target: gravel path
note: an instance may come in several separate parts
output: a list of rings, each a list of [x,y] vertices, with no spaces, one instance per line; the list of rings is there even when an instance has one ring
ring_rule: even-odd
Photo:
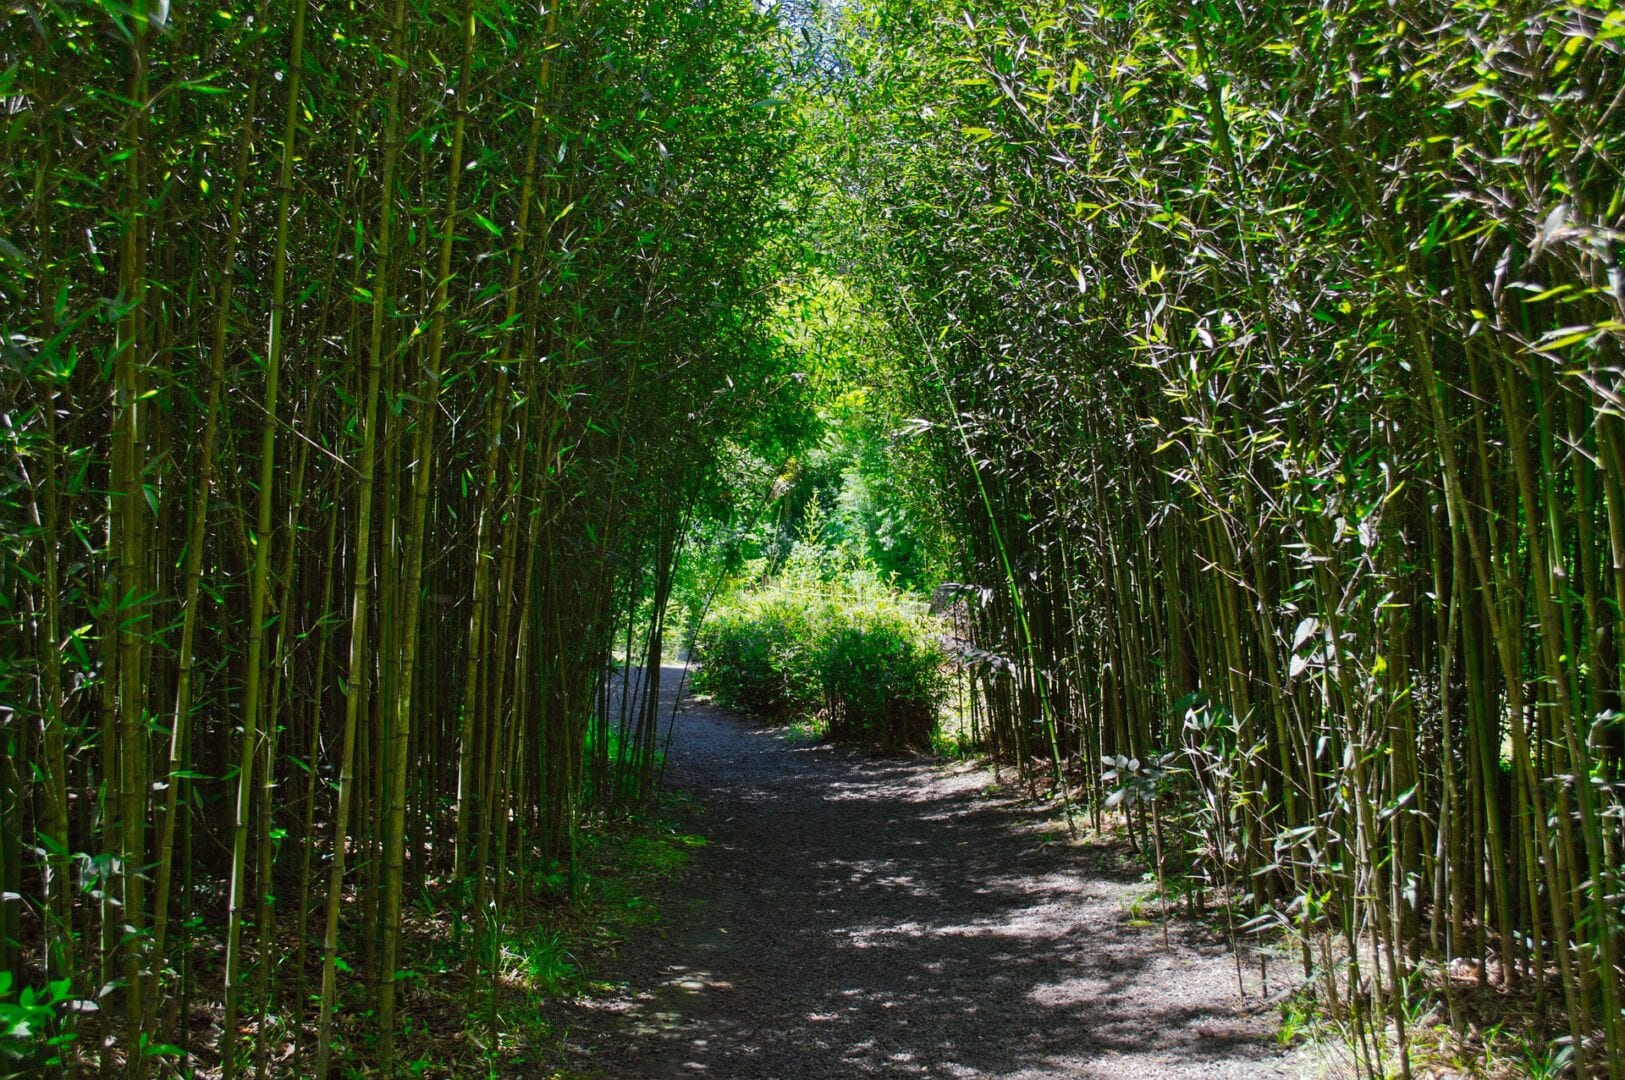
[[[1171,950],[1163,950],[1160,928],[1131,925],[1130,905],[1145,889],[1117,852],[1105,846],[1075,845],[1011,793],[989,794],[992,772],[966,765],[870,758],[840,747],[800,744],[751,720],[690,700],[677,716],[667,780],[692,795],[706,843],[658,902],[668,917],[662,927],[637,934],[599,974],[624,988],[619,995],[575,1002],[561,1019],[568,1067],[586,1075],[609,1077],[837,1078],[859,1076],[1002,1077],[1237,1077],[1314,1075],[1302,1053],[1285,1056],[1272,1037],[1276,1009],[1260,995],[1257,966],[1247,973],[1248,997],[1238,997],[1234,965],[1221,941],[1200,927],[1175,924]]]

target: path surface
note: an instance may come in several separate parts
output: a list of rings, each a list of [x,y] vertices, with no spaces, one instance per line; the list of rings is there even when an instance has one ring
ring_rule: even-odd
[[[1235,968],[1222,942],[1200,928],[1175,925],[1172,950],[1162,950],[1160,929],[1133,925],[1129,907],[1145,888],[1110,848],[1075,846],[1011,795],[988,795],[991,772],[914,760],[872,759],[840,747],[800,744],[744,718],[689,700],[677,717],[667,782],[692,794],[707,843],[660,900],[665,926],[635,935],[600,974],[625,988],[620,995],[575,1003],[561,1020],[569,1069],[601,1077],[831,1078],[885,1076],[1041,1078],[1313,1076],[1303,1060],[1284,1057],[1272,1037],[1276,1010],[1261,997],[1256,967],[1248,973],[1248,999],[1237,997]]]

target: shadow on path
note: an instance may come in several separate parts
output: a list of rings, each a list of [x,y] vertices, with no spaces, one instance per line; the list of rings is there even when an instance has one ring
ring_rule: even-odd
[[[668,923],[631,939],[605,973],[624,987],[621,995],[575,1002],[560,1019],[569,1067],[605,1077],[814,1078],[860,1076],[1007,1077],[1236,1077],[1313,1075],[1301,1057],[1287,1057],[1271,1037],[1275,1018],[1250,973],[1247,998],[1238,997],[1235,968],[1222,942],[1198,927],[1175,924],[1172,949],[1163,950],[1160,929],[1131,926],[1129,904],[1145,888],[1106,846],[1076,846],[1016,799],[988,792],[992,773],[965,765],[869,758],[843,748],[798,744],[749,720],[691,700],[677,715],[667,780],[694,797],[707,843],[661,901]]]

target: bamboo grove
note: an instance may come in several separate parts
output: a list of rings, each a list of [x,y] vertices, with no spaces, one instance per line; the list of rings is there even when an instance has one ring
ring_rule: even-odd
[[[503,924],[538,918],[559,875],[570,892],[576,831],[586,814],[648,799],[655,779],[654,682],[616,734],[598,701],[614,635],[659,661],[661,624],[641,601],[669,586],[687,519],[718,497],[708,465],[722,443],[769,446],[800,407],[785,358],[762,330],[790,131],[780,110],[780,32],[747,2],[576,0],[543,6],[494,0],[258,1],[216,4],[8,2],[0,22],[0,322],[4,329],[0,707],[4,856],[0,970],[48,995],[61,1070],[143,1073],[189,1063],[228,1076],[274,1067],[281,1075],[403,1069],[397,1037],[411,1008],[410,913],[421,901],[451,910],[472,934],[469,973],[485,970]]]
[[[1119,807],[1174,888],[1242,898],[1237,927],[1293,929],[1325,1004],[1345,1021],[1363,1071],[1409,1071],[1414,1018],[1432,1008],[1468,1032],[1489,992],[1530,1005],[1555,1047],[1548,1063],[1615,1078],[1625,1069],[1621,794],[1625,665],[1625,435],[1619,377],[1625,334],[1625,13],[1612,3],[1336,0],[1320,5],[969,0],[948,6],[876,4],[850,14],[839,186],[864,240],[849,257],[893,327],[901,393],[920,423],[969,562],[979,738],[1100,815]]]
[[[198,8],[155,0],[9,0],[0,10],[0,535],[0,999],[27,985],[63,1073],[406,1071],[422,920],[450,917],[471,997],[495,985],[500,936],[574,897],[578,830],[590,816],[647,804],[660,775],[656,707],[668,608],[696,517],[755,519],[764,483],[718,461],[783,462],[806,435],[819,386],[774,329],[799,260],[854,294],[899,432],[890,449],[959,543],[975,739],[1098,826],[1120,811],[1165,891],[1235,913],[1234,931],[1285,929],[1365,1073],[1409,1072],[1431,1010],[1465,1033],[1507,1006],[1523,1010],[1576,1075],[1625,1073],[1625,400],[1625,13],[1605,0],[1333,0],[1317,5],[1034,0],[793,4],[782,22],[749,0],[237,0]],[[612,655],[643,672],[613,693]]]

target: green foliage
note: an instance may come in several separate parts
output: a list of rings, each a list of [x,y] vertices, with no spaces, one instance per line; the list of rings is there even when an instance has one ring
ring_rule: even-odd
[[[781,549],[810,527],[816,529],[816,543],[841,553],[848,562],[873,569],[878,575],[902,588],[916,591],[927,588],[942,574],[940,526],[929,503],[921,496],[929,487],[907,483],[917,467],[911,441],[897,437],[903,422],[893,415],[890,404],[877,391],[861,386],[840,392],[820,409],[825,429],[820,441],[792,463],[789,483],[776,519]]]
[[[579,976],[580,964],[571,950],[571,942],[561,930],[545,927],[535,927],[505,946],[512,950],[529,985],[537,991],[551,997],[565,993],[574,987]]]
[[[490,934],[540,868],[571,867],[584,807],[648,803],[660,765],[651,709],[610,738],[587,735],[619,626],[658,624],[690,521],[748,515],[718,457],[782,461],[817,422],[809,387],[775,321],[793,205],[789,160],[797,141],[785,30],[753,0],[565,0],[540,7],[470,0],[338,4],[236,0],[201,6],[142,1],[9,6],[0,64],[0,455],[9,463],[0,482],[0,743],[0,969],[92,987],[123,978],[110,1055],[166,1054],[169,1037],[241,1067],[240,1003],[278,1017],[310,1009],[310,947],[334,958],[366,908],[379,966],[402,966],[401,895],[434,896]],[[368,1012],[337,1005],[338,980],[322,980],[316,1040],[280,1069],[318,1075],[335,1041],[361,1048]],[[354,1064],[390,1073],[395,982],[370,971],[380,1059]],[[171,1030],[179,998],[228,1002],[220,1034]],[[180,958],[225,943],[228,977]],[[634,643],[628,665],[664,644],[656,630]],[[98,871],[95,889],[74,890],[73,863]]]
[[[0,970],[0,1077],[22,1077],[57,1068],[62,1064],[65,1049],[74,1039],[73,1033],[61,1031],[60,1015],[72,996],[69,980],[52,981],[43,990],[30,986],[13,989],[13,972]]]
[[[775,439],[746,446],[735,441],[719,449],[687,536],[675,591],[685,633],[690,639],[717,593],[731,590],[754,559],[778,569],[802,538],[849,566],[864,566],[905,590],[924,591],[945,575],[948,544],[939,507],[931,497],[929,448],[916,437],[921,429],[903,414],[901,398],[890,388],[897,359],[877,310],[860,302],[849,281],[818,267],[815,253],[801,252],[802,265],[787,265],[767,325],[795,374],[795,392],[787,395]]]
[[[934,492],[956,540],[977,699],[971,723],[987,748],[1027,765],[1045,750],[1032,719],[1047,715],[1098,819],[1115,795],[1143,847],[1178,846],[1165,861],[1263,920],[1296,927],[1306,958],[1332,935],[1320,981],[1359,987],[1348,1007],[1361,1072],[1384,1071],[1391,1029],[1401,1073],[1422,974],[1465,956],[1513,986],[1544,988],[1536,1029],[1564,1032],[1574,1071],[1625,1075],[1625,962],[1617,853],[1625,843],[1617,704],[1625,682],[1617,641],[1625,595],[1625,433],[1618,402],[1625,319],[1621,250],[1625,16],[1613,0],[1508,5],[1466,0],[1275,5],[975,0],[939,5],[873,0],[841,6],[843,79],[832,84],[821,122],[832,253],[860,305],[885,313],[899,415],[920,418]],[[1119,766],[1173,751],[1182,771],[1150,803]]]
[[[916,599],[879,581],[870,570],[845,568],[841,552],[798,541],[780,574],[727,600],[702,625],[696,644],[702,664],[695,678],[696,689],[713,694],[720,703],[786,721],[818,714],[830,736],[892,749],[929,747],[937,730],[947,685],[942,671],[946,660],[938,639],[941,629]]]
[[[836,616],[836,606],[825,597],[781,585],[771,585],[763,589],[749,591],[714,611],[701,626],[694,646],[702,664],[693,677],[695,690],[715,696],[720,703],[784,721],[816,710],[822,702],[819,657],[820,638]]]
[[[922,748],[930,745],[939,725],[939,715],[947,689],[943,672],[945,658],[930,624],[915,607],[892,593],[882,598],[855,598],[846,604],[819,640],[819,675],[823,691],[827,729],[833,737],[880,745],[888,750],[899,747]]]
[[[895,387],[902,375],[897,365],[909,359],[895,351],[881,308],[864,302],[852,279],[808,267],[780,307],[779,317],[788,323],[780,334],[807,366],[818,394],[820,438],[790,464],[783,478],[787,483],[777,517],[781,551],[813,521],[819,523],[818,544],[844,550],[848,557],[905,589],[926,590],[944,575],[948,542],[939,506],[931,499],[931,449],[917,438],[922,430]]]
[[[633,872],[653,878],[662,878],[673,875],[686,864],[696,849],[704,846],[706,841],[703,836],[681,832],[668,828],[657,828],[648,832],[635,835],[625,844],[622,854],[625,863]]]
[[[123,972],[127,1058],[164,1055],[179,961],[243,920],[239,880],[260,887],[257,952],[281,959],[271,883],[292,849],[332,853],[332,942],[359,929],[354,897],[477,874],[473,898],[547,871],[573,900],[581,807],[647,800],[660,765],[652,708],[603,737],[589,732],[608,656],[625,640],[628,668],[703,621],[701,684],[741,705],[887,746],[930,740],[941,692],[935,627],[898,588],[964,581],[953,621],[973,693],[964,742],[1081,782],[1097,818],[1115,797],[1140,837],[1254,923],[1344,939],[1321,975],[1346,986],[1367,1071],[1390,1024],[1402,1045],[1426,972],[1468,957],[1510,992],[1531,985],[1571,1058],[1537,1039],[1530,1066],[1623,1073],[1625,1058],[1625,794],[1625,572],[1624,16],[1616,0],[1334,0],[1318,5],[1045,0],[787,0],[777,20],[753,0],[476,3],[182,5],[142,2],[13,5],[0,67],[0,401],[0,635],[5,748],[0,805],[0,966],[60,997]],[[11,1039],[48,1031],[38,990],[5,999]],[[252,822],[266,867],[208,857]],[[1131,765],[1181,755],[1154,784]],[[302,909],[295,940],[323,937]]]
[[[583,799],[606,806],[620,800],[632,805],[638,797],[638,778],[620,770],[596,770],[590,767],[593,761],[621,762],[627,759],[631,752],[628,739],[618,724],[588,723],[583,743],[583,758],[580,779]],[[656,750],[653,755],[653,766],[658,769],[664,760],[664,751]],[[598,785],[605,785],[610,790],[600,790]]]

